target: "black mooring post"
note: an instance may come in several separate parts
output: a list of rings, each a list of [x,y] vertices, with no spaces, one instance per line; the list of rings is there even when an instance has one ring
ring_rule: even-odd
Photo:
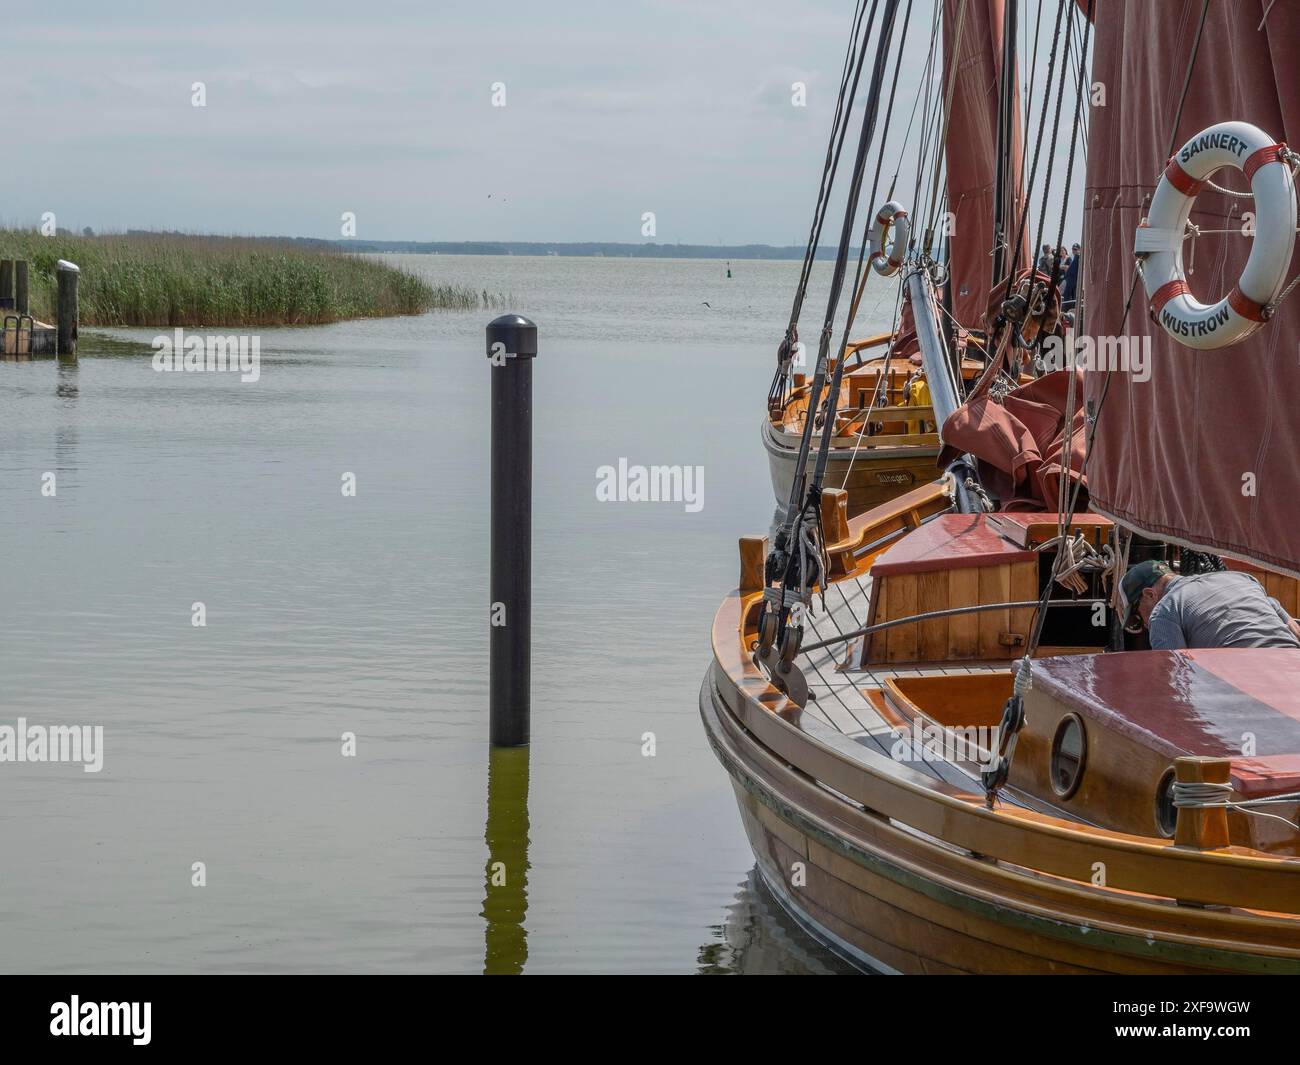
[[[490,742],[497,746],[522,746],[530,741],[531,535],[532,441],[532,365],[537,353],[537,329],[534,323],[520,315],[504,315],[491,322],[485,330],[492,382],[490,640]]]

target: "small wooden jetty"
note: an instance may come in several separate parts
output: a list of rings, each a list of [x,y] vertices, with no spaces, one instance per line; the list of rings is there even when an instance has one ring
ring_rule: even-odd
[[[56,321],[52,324],[37,320],[30,314],[29,297],[29,264],[27,260],[0,260],[0,311],[3,315],[0,337],[0,353],[6,357],[25,358],[36,356],[75,356],[79,319],[78,300],[79,268],[74,264],[60,259],[56,267],[57,283]]]

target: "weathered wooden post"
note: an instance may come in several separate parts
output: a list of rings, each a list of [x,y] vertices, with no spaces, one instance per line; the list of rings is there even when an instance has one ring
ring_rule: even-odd
[[[765,586],[764,570],[768,549],[768,538],[764,536],[742,536],[739,542],[741,567],[740,571],[739,590],[743,595],[762,590]]]
[[[75,356],[77,352],[78,318],[79,313],[78,300],[79,268],[76,264],[60,259],[56,266],[57,286],[57,355],[62,356]]]
[[[0,263],[0,309],[14,309],[13,275],[14,261],[9,259],[2,259]]]
[[[504,315],[491,322],[486,329],[487,352],[491,368],[491,420],[490,741],[495,746],[522,746],[530,742],[532,368],[537,352],[537,325],[520,315]]]
[[[1227,813],[1223,807],[1182,807],[1176,809],[1175,845],[1203,850],[1216,849],[1228,846],[1230,841]],[[1178,757],[1174,760],[1175,778],[1178,783],[1192,785],[1199,784],[1226,785],[1230,783],[1231,763],[1230,759],[1199,756]]]
[[[846,489],[832,488],[825,488],[821,497],[821,513],[825,538],[828,546],[847,539],[849,535],[848,514],[848,495]]]
[[[21,315],[29,315],[29,276],[28,272],[29,264],[27,260],[16,260],[15,265],[15,301],[17,312]]]

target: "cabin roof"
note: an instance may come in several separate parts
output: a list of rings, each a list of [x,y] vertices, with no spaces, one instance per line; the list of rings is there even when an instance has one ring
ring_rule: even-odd
[[[1223,648],[1168,651],[1137,651],[1044,658],[1033,663],[1033,682],[1066,706],[1168,756],[1195,755],[1231,758],[1233,785],[1242,796],[1255,797],[1300,789],[1300,652],[1283,648]]]
[[[989,523],[985,514],[950,513],[938,516],[908,533],[879,556],[872,564],[872,574],[877,577],[890,575],[999,565],[1036,559],[1037,551],[1018,547],[999,534]]]

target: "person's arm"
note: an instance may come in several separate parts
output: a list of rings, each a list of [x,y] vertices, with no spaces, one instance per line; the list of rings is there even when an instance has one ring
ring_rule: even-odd
[[[1300,622],[1290,617],[1277,599],[1269,596],[1268,601],[1284,624],[1295,638],[1300,642]]]
[[[1185,648],[1187,644],[1182,629],[1172,611],[1155,609],[1150,618],[1148,636],[1150,647],[1156,650]]]

